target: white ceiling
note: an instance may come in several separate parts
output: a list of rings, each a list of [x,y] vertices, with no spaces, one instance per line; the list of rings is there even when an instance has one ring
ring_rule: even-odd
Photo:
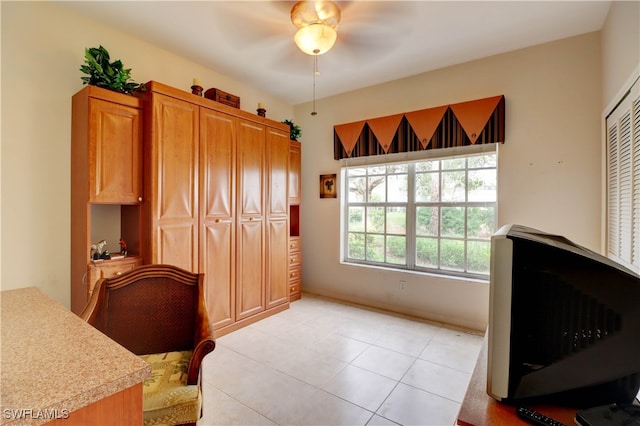
[[[319,58],[319,75],[316,82],[316,97],[321,98],[480,58],[601,29],[609,9],[610,1],[370,1],[337,2],[342,10],[342,18],[338,28],[338,39],[333,49]],[[293,41],[295,29],[290,20],[289,12],[294,1],[76,1],[59,3],[70,9],[180,55],[294,104],[310,101],[313,94],[313,58],[299,51]]]

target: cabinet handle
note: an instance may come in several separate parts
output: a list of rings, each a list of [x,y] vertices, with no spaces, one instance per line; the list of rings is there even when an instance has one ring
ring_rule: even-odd
[[[220,219],[214,219],[216,220],[213,222],[218,223],[220,222]]]
[[[117,276],[119,276],[123,274],[121,273],[123,272],[119,271],[114,274]]]
[[[138,197],[138,201],[141,202],[143,201],[143,199],[140,195],[140,197]]]

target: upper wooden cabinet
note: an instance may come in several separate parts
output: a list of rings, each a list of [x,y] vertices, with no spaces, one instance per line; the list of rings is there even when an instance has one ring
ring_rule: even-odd
[[[142,138],[142,112],[139,100],[131,96],[113,92],[93,86],[87,86],[74,96],[74,140],[79,144],[86,145],[85,165],[72,163],[72,171],[77,167],[87,167],[88,177],[88,201],[92,203],[132,204],[140,202],[142,194],[142,177],[141,160]]]
[[[140,249],[139,208],[142,198],[142,157],[143,123],[142,102],[136,97],[88,85],[72,96],[71,157],[71,309],[78,314],[84,308],[95,279],[98,275],[90,255],[91,244],[103,239],[107,240],[109,249],[112,255],[118,246],[118,240],[123,237],[129,244],[127,264],[140,264]],[[100,264],[119,271],[123,269],[117,259]],[[106,223],[104,212],[114,212],[106,215]]]

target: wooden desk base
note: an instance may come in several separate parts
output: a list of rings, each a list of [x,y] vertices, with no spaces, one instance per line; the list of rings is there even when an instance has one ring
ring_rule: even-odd
[[[462,404],[457,424],[467,426],[494,426],[531,425],[518,417],[516,413],[516,407],[501,403],[493,399],[486,393],[487,373],[487,340],[486,336],[466,394]],[[574,425],[576,410],[563,407],[536,405],[529,407],[549,417],[568,425]]]
[[[114,394],[78,410],[71,412],[67,418],[58,419],[46,424],[49,426],[89,426],[94,425],[99,426],[143,425],[143,409],[142,388],[143,384],[139,383],[129,388]]]

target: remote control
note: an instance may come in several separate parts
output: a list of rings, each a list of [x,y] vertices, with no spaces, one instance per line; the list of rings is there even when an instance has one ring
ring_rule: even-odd
[[[529,408],[523,407],[518,407],[517,410],[517,415],[524,420],[532,424],[540,426],[567,426],[565,424],[548,417],[541,413]]]

